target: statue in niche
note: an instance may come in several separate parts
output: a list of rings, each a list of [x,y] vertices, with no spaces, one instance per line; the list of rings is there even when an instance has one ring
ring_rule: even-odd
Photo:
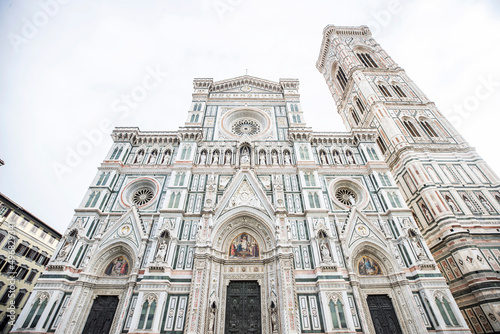
[[[348,151],[347,152],[346,154],[349,164],[355,164],[354,156],[352,152]]]
[[[477,212],[476,208],[475,208],[470,200],[467,196],[463,195],[462,197],[464,201],[472,213],[473,212]]]
[[[430,212],[425,204],[422,203],[421,206],[422,211],[424,214],[426,218],[430,223],[433,219],[430,213]]]
[[[291,159],[290,155],[288,151],[286,151],[284,157],[285,166],[286,165],[290,165],[291,163]]]
[[[219,163],[219,156],[218,151],[215,151],[213,155],[213,158],[212,165],[218,165]]]
[[[341,164],[340,156],[338,151],[334,151],[333,155],[334,163],[337,164]]]
[[[484,207],[485,206],[487,210],[491,212],[491,211],[495,211],[494,210],[490,203],[486,201],[487,200],[483,197],[479,195],[479,199],[481,203],[482,203]]]
[[[149,159],[148,164],[154,164],[155,160],[156,161],[157,156],[157,152],[155,149],[150,156]]]
[[[155,257],[155,262],[164,262],[166,254],[167,254],[167,242],[164,240],[162,240],[158,248],[157,253]]]
[[[225,155],[225,165],[231,165],[231,152],[229,151],[227,151]]]
[[[141,149],[138,153],[137,157],[136,158],[135,163],[139,164],[142,163],[144,156],[144,151],[142,150]]]
[[[273,165],[277,165],[278,163],[278,156],[276,152],[273,152],[272,157],[272,163]]]
[[[449,196],[445,196],[445,199],[452,210],[453,213],[457,213],[460,212],[460,211],[454,202]]]
[[[321,161],[323,165],[327,165],[328,163],[325,152],[322,151],[320,155]]]
[[[277,309],[276,305],[273,300],[271,303],[270,309],[271,317],[270,315],[271,321],[272,333],[277,333],[278,331],[278,320]]]
[[[206,163],[207,156],[205,151],[203,151],[200,157],[200,165],[205,165]]]
[[[259,157],[259,164],[262,165],[266,165],[266,159],[264,151],[261,151]]]
[[[171,155],[170,151],[166,151],[163,158],[163,164],[169,164],[171,156]]]
[[[64,261],[68,255],[73,245],[73,242],[69,240],[68,240],[61,249],[57,257],[58,260],[62,260]]]
[[[215,329],[216,311],[216,305],[215,301],[210,305],[209,316],[209,327],[208,325],[209,334],[213,333],[214,329]]]
[[[250,155],[249,148],[245,146],[242,150],[241,153],[241,157],[240,161],[242,164],[246,164],[250,163]]]
[[[326,242],[327,241],[323,241],[320,246],[321,255],[322,255],[323,262],[328,263],[332,262],[331,261],[331,256],[330,251]]]

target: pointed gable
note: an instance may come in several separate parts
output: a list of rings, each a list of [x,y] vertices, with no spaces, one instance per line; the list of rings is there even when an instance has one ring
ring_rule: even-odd
[[[102,248],[116,242],[123,241],[133,246],[138,250],[141,242],[141,239],[146,236],[146,227],[142,221],[135,206],[132,206],[126,213],[122,215],[118,221],[113,224],[104,234],[98,248]]]
[[[225,190],[225,194],[220,201],[216,211],[216,216],[219,216],[231,210],[246,206],[256,209],[265,213],[269,216],[274,215],[274,210],[257,178],[254,173],[248,170],[238,172],[232,181]]]
[[[373,242],[383,247],[387,247],[387,243],[385,241],[385,236],[376,225],[372,223],[364,213],[356,207],[353,207],[348,219],[342,229],[341,234],[341,238],[347,241],[347,246],[351,249],[357,244],[363,241],[363,239],[369,239]]]

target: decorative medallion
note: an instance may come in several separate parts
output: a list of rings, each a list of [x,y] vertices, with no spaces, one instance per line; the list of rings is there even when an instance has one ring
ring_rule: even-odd
[[[131,226],[127,224],[127,225],[122,226],[118,231],[118,234],[123,237],[124,237],[130,234],[132,230]]]
[[[246,85],[244,86],[243,86],[239,89],[243,92],[247,93],[253,90],[252,89],[250,86]]]
[[[364,225],[359,224],[359,225],[356,226],[356,231],[359,235],[364,237],[369,235],[369,231],[367,227]]]

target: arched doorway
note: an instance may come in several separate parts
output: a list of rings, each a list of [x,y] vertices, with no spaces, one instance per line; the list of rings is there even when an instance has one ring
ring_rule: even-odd
[[[193,321],[188,325],[187,332],[196,332],[198,327],[204,334],[229,333],[233,334],[248,333],[278,333],[279,325],[291,317],[294,325],[296,325],[295,310],[295,293],[293,279],[292,251],[278,255],[275,235],[272,232],[272,222],[270,218],[252,208],[239,207],[219,217],[219,223],[214,224],[211,239],[211,246],[206,248],[198,247],[195,255],[194,274],[189,303],[189,310],[200,318],[199,325]],[[285,302],[291,306],[287,313],[282,306]]]

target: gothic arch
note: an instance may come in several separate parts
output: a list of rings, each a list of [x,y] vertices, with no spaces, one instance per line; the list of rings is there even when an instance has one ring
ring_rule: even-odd
[[[132,246],[125,241],[121,241],[110,245],[100,250],[87,266],[87,268],[90,268],[89,273],[98,276],[104,276],[104,272],[108,264],[113,260],[119,256],[124,256],[128,261],[129,266],[128,271],[129,275],[133,271],[137,264],[138,259],[136,259],[136,252]]]
[[[380,245],[375,243],[370,240],[365,239],[361,242],[352,249],[351,265],[352,270],[359,276],[358,268],[358,264],[360,260],[363,256],[369,256],[375,260],[380,265],[383,276],[388,276],[396,273],[397,268],[399,267],[392,255],[388,253],[386,249]]]
[[[265,215],[261,212],[252,208],[243,207],[228,212],[219,217],[219,221],[214,228],[212,235],[212,243],[215,250],[225,254],[228,249],[230,244],[235,237],[240,234],[246,232],[252,235],[258,243],[262,253],[267,252],[276,247],[276,241],[273,231],[272,222],[269,217]]]

